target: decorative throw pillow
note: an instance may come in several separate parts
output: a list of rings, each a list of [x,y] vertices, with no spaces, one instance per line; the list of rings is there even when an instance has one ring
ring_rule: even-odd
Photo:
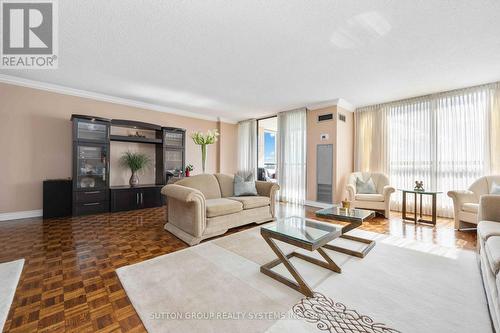
[[[495,182],[493,182],[493,185],[492,183],[490,194],[496,194],[500,195],[500,184],[499,184]]]
[[[375,194],[377,193],[376,188],[376,186],[371,176],[368,180],[364,181],[359,178],[356,179],[356,192],[360,194]]]
[[[255,184],[255,181],[253,181],[253,175],[251,174],[245,178],[241,176],[237,175],[235,175],[234,180],[234,196],[256,196],[258,195]]]

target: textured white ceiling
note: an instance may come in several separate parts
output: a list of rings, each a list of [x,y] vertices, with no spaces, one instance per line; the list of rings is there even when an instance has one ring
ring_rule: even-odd
[[[343,98],[356,106],[366,105],[445,90],[500,80],[500,1],[468,0],[441,1],[389,0],[313,0],[170,0],[166,1],[126,0],[59,0],[59,43],[60,57],[58,70],[0,70],[3,74],[95,92],[157,105],[236,120],[267,115],[277,111]]]

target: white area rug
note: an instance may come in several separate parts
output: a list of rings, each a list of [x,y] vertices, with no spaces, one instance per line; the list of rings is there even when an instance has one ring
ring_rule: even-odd
[[[150,333],[169,332],[423,332],[492,332],[490,321],[475,252],[464,251],[357,230],[350,234],[378,240],[377,244],[365,258],[361,259],[326,250],[342,269],[342,273],[338,274],[296,258],[291,259],[300,273],[317,294],[312,298],[306,298],[301,294],[261,273],[258,268],[276,257],[260,235],[260,227],[251,229],[183,250],[119,269],[117,273],[123,286],[146,328]],[[282,264],[274,269],[290,277]],[[332,241],[355,247],[359,246],[344,240]],[[278,243],[286,252],[292,248],[282,243]]]
[[[14,261],[0,264],[0,331],[2,330],[5,324],[14,296],[18,282],[20,278],[24,263],[24,259]]]

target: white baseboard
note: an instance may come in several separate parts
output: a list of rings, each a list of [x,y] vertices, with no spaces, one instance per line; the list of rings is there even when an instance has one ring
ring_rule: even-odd
[[[0,213],[0,221],[4,221],[22,219],[28,218],[39,217],[43,215],[43,211],[44,210],[40,209],[38,210],[22,211],[6,213]]]
[[[311,201],[307,200],[304,203],[304,205],[309,206],[320,208],[329,208],[329,207],[333,206],[333,204],[323,203],[315,201]]]

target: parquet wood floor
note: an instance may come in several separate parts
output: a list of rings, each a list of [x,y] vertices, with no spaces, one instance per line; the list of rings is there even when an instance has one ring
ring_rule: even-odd
[[[163,207],[129,212],[96,215],[83,217],[42,220],[42,218],[0,222],[0,263],[25,257],[25,265],[7,321],[3,332],[145,332],[144,327],[127,297],[115,273],[115,269],[188,247],[188,246],[163,229],[165,214]],[[454,232],[452,220],[440,219],[436,228],[402,222],[397,213],[389,220],[378,217],[364,224],[362,229],[459,248],[474,249],[476,240],[474,232]],[[313,217],[316,209],[311,207],[297,207],[281,204],[278,210],[279,216],[299,215]],[[256,225],[234,228],[231,233],[240,231]]]

